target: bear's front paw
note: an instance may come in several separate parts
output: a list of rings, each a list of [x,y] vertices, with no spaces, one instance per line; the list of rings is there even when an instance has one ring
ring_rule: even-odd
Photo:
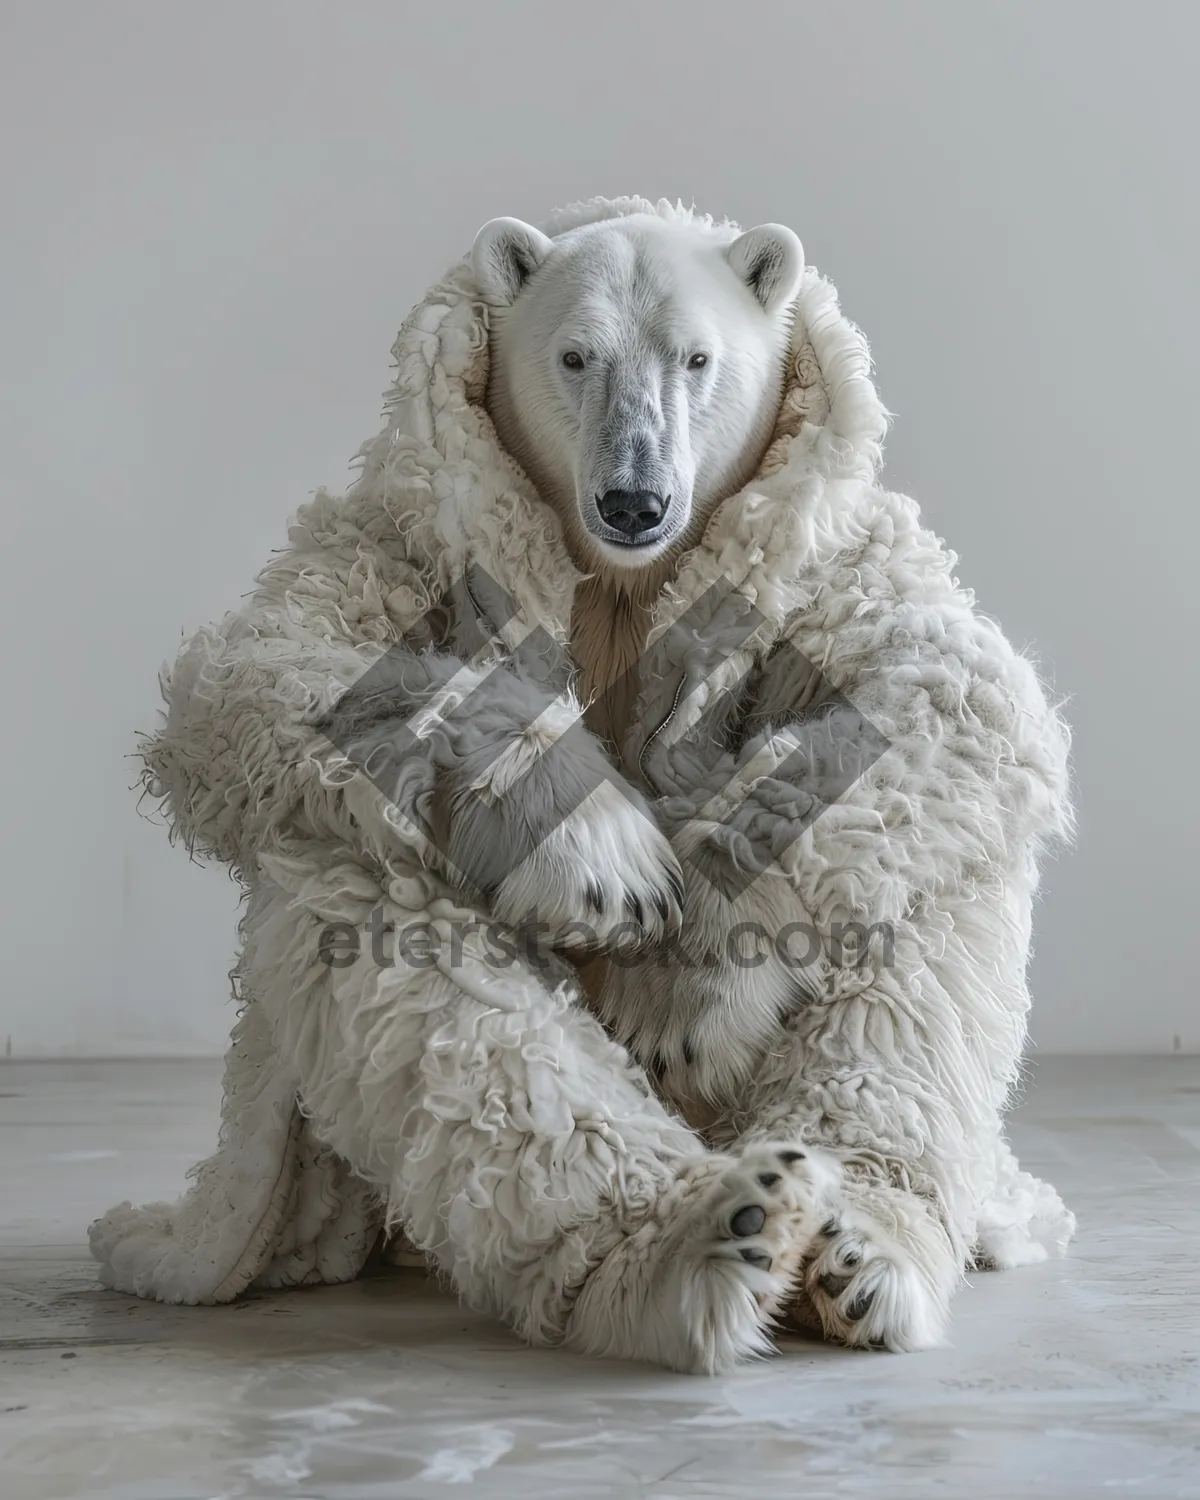
[[[682,917],[683,882],[680,868],[670,844],[645,813],[617,785],[605,780],[541,842],[498,887],[492,902],[498,918],[519,925],[535,920],[549,926],[553,944],[578,949],[635,946],[655,942],[678,930]]]
[[[676,1184],[665,1193],[650,1217],[616,1246],[589,1277],[576,1301],[566,1339],[567,1347],[594,1354],[648,1360],[685,1372],[712,1374],[769,1351],[773,1317],[791,1293],[806,1247],[836,1193],[841,1174],[836,1160],[811,1147],[787,1142],[759,1142],[735,1157],[708,1156],[684,1165]]]

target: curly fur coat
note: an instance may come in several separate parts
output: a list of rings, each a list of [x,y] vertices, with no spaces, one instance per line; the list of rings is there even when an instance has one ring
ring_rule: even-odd
[[[663,962],[653,950],[592,975],[589,1009],[573,967],[529,952],[501,966],[474,921],[516,921],[532,888],[463,881],[470,837],[453,860],[429,822],[471,771],[469,731],[505,740],[525,770],[580,714],[568,690],[523,676],[519,649],[536,625],[566,654],[577,582],[558,518],[502,449],[486,411],[488,315],[464,260],[416,306],[400,331],[386,423],[349,494],[304,506],[247,605],[189,641],[165,684],[169,713],[144,748],[150,783],[190,846],[234,865],[248,890],[220,1144],[178,1204],[114,1208],[90,1232],[106,1285],[171,1302],[225,1302],[245,1288],[353,1278],[386,1220],[428,1255],[464,1296],[534,1340],[712,1370],[761,1349],[769,1319],[796,1287],[829,1336],[905,1349],[937,1341],[965,1265],[1012,1266],[1065,1247],[1074,1223],[1053,1190],[1018,1169],[1001,1127],[1025,1040],[1027,958],[1039,851],[1069,829],[1068,738],[1030,666],[954,579],[955,557],[921,524],[915,503],[878,485],[885,422],[862,336],[840,313],[834,289],[810,268],[797,296],[788,383],[774,439],[755,480],[723,503],[654,606],[647,666],[622,744],[586,743],[613,768],[602,789],[555,833],[559,871],[590,867],[628,894],[647,807],[683,864],[683,932],[698,934],[703,963]],[[372,665],[408,641],[403,671],[358,715],[356,748],[394,743],[397,726],[426,718],[384,790],[326,736],[335,706]],[[866,716],[883,750],[847,788],[824,773],[804,728],[842,714]],[[381,965],[368,942],[343,964],[327,961],[330,923],[366,930],[425,927],[429,951]],[[774,949],[746,965],[726,938],[744,922],[817,934],[802,970]],[[452,716],[499,664],[535,696],[514,720]],[[574,205],[544,227],[547,233],[633,211],[687,219],[691,210],[630,199]],[[454,584],[471,565],[509,596],[503,619]],[[838,955],[831,933],[888,931],[890,954]],[[440,601],[443,630],[423,655]]]

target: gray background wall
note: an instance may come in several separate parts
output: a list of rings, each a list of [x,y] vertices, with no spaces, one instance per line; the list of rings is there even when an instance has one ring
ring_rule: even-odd
[[[375,427],[391,339],[402,314],[491,215],[539,216],[557,203],[598,192],[680,196],[741,220],[789,222],[871,338],[884,399],[897,414],[888,470],[962,555],[962,574],[1020,642],[1034,643],[1072,703],[1082,815],[1079,849],[1049,870],[1035,962],[1035,1039],[1049,1051],[1200,1049],[1193,963],[1197,810],[1189,776],[1196,748],[1194,442],[1197,378],[1196,8],[1179,4],[785,3],[419,4],[206,3],[202,6],[77,2],[2,6],[0,140],[3,201],[3,618],[7,716],[0,797],[0,1044],[19,1054],[214,1051],[228,1032],[226,984],[236,892],[221,872],[195,867],[134,811],[133,728],[153,722],[156,670],[182,633],[236,601],[307,491],[345,480],[347,457]]]

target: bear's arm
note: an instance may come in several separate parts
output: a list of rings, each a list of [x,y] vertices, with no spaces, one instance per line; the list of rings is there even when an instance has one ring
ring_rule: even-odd
[[[499,880],[484,878],[492,866],[518,866],[573,806],[612,774],[602,747],[578,722],[549,663],[531,653],[503,665],[444,649],[452,641],[469,654],[474,637],[454,630],[453,607],[430,598],[419,572],[404,558],[395,525],[376,506],[358,510],[353,494],[342,502],[323,495],[302,511],[291,531],[291,545],[265,569],[247,606],[193,635],[164,679],[165,721],[142,745],[146,789],[159,799],[174,829],[193,850],[249,870],[266,844],[294,833],[351,847],[383,861],[403,848],[459,886],[464,876],[489,893]],[[524,796],[465,795],[531,760]],[[556,714],[569,729],[554,755],[535,754]]]
[[[842,696],[818,715],[787,712],[789,654],[777,649],[757,686],[758,702],[770,705],[769,725],[705,770],[703,791],[665,801],[661,813],[674,841],[688,819],[705,823],[704,856],[754,870],[778,861],[822,931],[839,921],[899,921],[920,898],[969,890],[985,879],[1005,880],[1028,867],[1041,844],[1070,831],[1068,734],[1029,661],[1015,651],[992,621],[975,613],[964,595],[932,601],[876,600],[819,637],[804,619],[788,634],[802,660],[821,662],[821,671]],[[838,779],[838,764],[851,769]]]
[[[940,610],[918,605],[881,611],[881,619],[835,634],[823,668],[883,738],[871,748],[883,751],[810,825],[799,845],[795,872],[806,906],[819,924],[865,915],[872,920],[900,920],[920,897],[963,893],[990,879],[1002,883],[1027,869],[1041,845],[1070,832],[1068,730],[1049,702],[1032,663],[1013,649],[994,622],[967,609]],[[793,783],[803,789],[807,771],[801,757]]]

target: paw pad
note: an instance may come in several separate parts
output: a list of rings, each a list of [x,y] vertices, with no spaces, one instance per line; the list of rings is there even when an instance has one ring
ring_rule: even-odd
[[[772,1265],[772,1258],[766,1251],[750,1248],[741,1248],[738,1253],[742,1261],[768,1272]]]
[[[752,1204],[739,1209],[733,1216],[730,1225],[732,1233],[737,1237],[742,1238],[753,1236],[762,1229],[766,1221],[766,1211],[760,1205]]]

